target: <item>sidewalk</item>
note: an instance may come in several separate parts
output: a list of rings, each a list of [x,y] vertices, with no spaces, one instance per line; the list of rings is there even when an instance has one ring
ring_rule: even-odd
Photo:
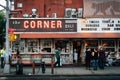
[[[53,75],[57,76],[58,75],[65,76],[76,75],[74,76],[81,75],[120,75],[120,67],[105,67],[105,69],[103,70],[98,69],[97,71],[91,70],[86,70],[85,67],[65,67],[67,66],[63,67],[65,66],[58,68],[59,67],[55,68],[54,69],[54,74],[51,74],[51,68],[50,67],[46,67],[46,70],[44,74],[42,72],[41,67],[37,66],[35,69],[35,74],[33,75],[46,75],[50,76]],[[10,74],[5,74],[3,73],[3,69],[0,68],[0,76],[7,76],[5,75],[14,76],[16,75],[15,72],[16,71],[15,67],[11,67],[11,71]],[[26,66],[23,68],[23,71],[24,75],[32,75],[32,67],[28,66],[30,67]]]

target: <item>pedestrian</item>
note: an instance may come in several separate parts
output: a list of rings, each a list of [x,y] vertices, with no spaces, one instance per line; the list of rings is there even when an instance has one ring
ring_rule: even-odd
[[[4,55],[4,62],[7,63],[12,64],[11,63],[12,54],[11,56],[12,53],[10,49],[9,48],[8,54],[6,50],[5,51],[3,57]],[[7,61],[8,61],[9,62],[7,62]]]
[[[99,68],[103,70],[104,70],[105,63],[106,61],[105,51],[102,46],[101,48],[100,46],[99,53]]]
[[[0,51],[1,63],[1,68],[4,68],[4,58],[5,48],[2,48]]]
[[[72,54],[74,54],[74,58],[73,58],[75,63],[77,63],[78,57],[78,52],[77,54],[76,49],[74,49],[74,53]]]
[[[91,54],[91,50],[92,49],[88,48],[85,53],[86,53],[85,59],[86,69],[89,69],[90,71],[91,63],[91,58],[92,58]]]
[[[98,56],[99,56],[98,52],[98,48],[97,47],[93,49],[95,50],[92,52],[93,64],[93,70],[97,70],[98,66]]]
[[[113,60],[111,56],[110,51],[109,51],[107,55],[107,59],[106,57],[107,62],[107,66],[112,66],[112,64]]]
[[[60,58],[61,48],[57,48],[56,52],[55,53],[56,58],[57,60],[54,65],[54,66],[58,65],[59,68],[60,66]]]
[[[114,54],[115,54],[114,57],[115,55],[115,60],[119,59],[120,57],[119,58],[119,54],[116,50]]]

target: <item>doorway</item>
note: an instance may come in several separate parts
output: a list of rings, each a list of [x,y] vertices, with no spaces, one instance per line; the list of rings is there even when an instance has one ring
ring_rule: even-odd
[[[81,40],[74,40],[73,43],[73,63],[76,63],[75,59],[74,61],[75,55],[74,54],[76,51],[77,55],[77,62],[78,64],[81,63],[81,48],[82,50],[81,46],[82,48],[82,44]]]

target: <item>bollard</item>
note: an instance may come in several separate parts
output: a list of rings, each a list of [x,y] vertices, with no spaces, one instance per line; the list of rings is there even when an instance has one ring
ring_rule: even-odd
[[[46,62],[42,62],[41,65],[42,69],[42,73],[45,73],[46,68],[45,63]]]
[[[32,64],[32,73],[35,74],[35,61],[33,61]]]

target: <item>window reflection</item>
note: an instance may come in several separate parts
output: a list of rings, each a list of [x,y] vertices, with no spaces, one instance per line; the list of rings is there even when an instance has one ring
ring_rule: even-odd
[[[102,46],[107,47],[114,47],[115,45],[115,41],[113,40],[102,40]]]

